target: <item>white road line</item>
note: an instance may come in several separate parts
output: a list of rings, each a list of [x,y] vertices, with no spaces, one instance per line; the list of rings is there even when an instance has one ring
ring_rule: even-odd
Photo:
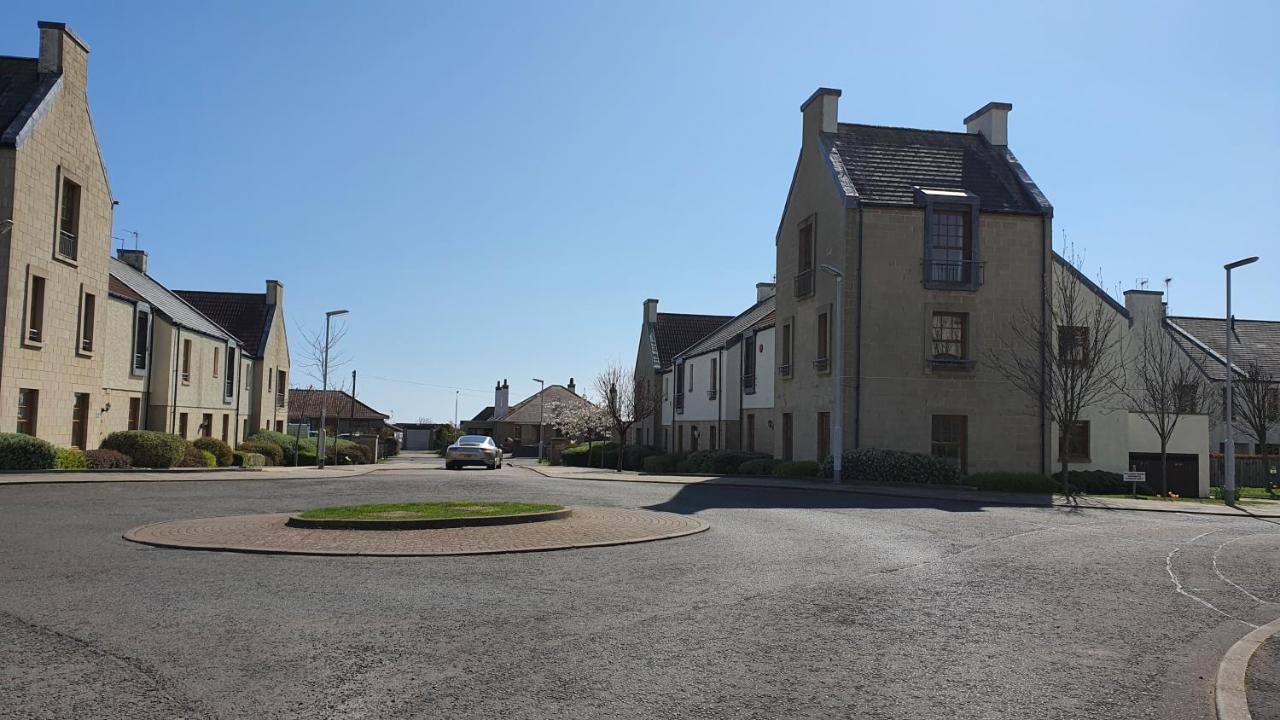
[[[1254,534],[1240,536],[1227,541],[1219,545],[1213,554],[1212,561],[1212,566],[1215,573],[1222,581],[1239,591],[1256,602],[1261,603],[1267,603],[1269,602],[1258,597],[1224,575],[1220,570],[1218,564],[1218,558],[1219,554],[1224,547],[1241,539],[1263,535],[1274,535],[1274,533],[1256,533]]]
[[[1184,589],[1182,583],[1174,572],[1172,566],[1172,562],[1173,556],[1179,552],[1181,548],[1174,548],[1166,557],[1166,571],[1175,587],[1175,591],[1226,617],[1237,621],[1256,629],[1258,626],[1224,611],[1198,596],[1188,592]],[[1210,533],[1205,533],[1198,538]]]

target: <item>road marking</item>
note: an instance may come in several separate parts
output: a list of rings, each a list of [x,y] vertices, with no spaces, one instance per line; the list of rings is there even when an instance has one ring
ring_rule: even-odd
[[[1227,545],[1248,537],[1253,537],[1261,535],[1274,535],[1274,533],[1257,533],[1249,535],[1245,535],[1234,538],[1223,543],[1214,551],[1212,559],[1212,566],[1215,573],[1220,579],[1256,602],[1265,604],[1269,602],[1258,597],[1224,575],[1220,570],[1218,564],[1218,556],[1222,549]]]
[[[1166,556],[1166,571],[1174,585],[1176,592],[1185,596],[1224,616],[1242,623],[1252,628],[1257,628],[1258,626],[1235,616],[1222,610],[1204,599],[1185,590],[1180,580],[1174,572],[1172,565],[1173,556],[1179,552],[1182,548],[1176,547]],[[1206,533],[1198,537],[1210,534]]]

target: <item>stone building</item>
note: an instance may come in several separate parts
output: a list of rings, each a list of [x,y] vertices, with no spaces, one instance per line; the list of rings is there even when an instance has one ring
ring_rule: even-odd
[[[89,46],[62,23],[40,22],[38,57],[0,57],[0,274],[3,326],[0,348],[0,429],[34,434],[63,446],[89,447],[99,435],[104,414],[101,312],[107,301],[113,199],[86,98]]]
[[[675,355],[702,339],[731,320],[734,316],[658,312],[659,299],[644,300],[642,325],[638,345],[634,376],[642,392],[648,393],[655,387],[662,388],[663,376],[670,371]],[[642,431],[640,444],[657,446],[671,451],[674,447],[671,431],[671,418],[656,414],[638,422],[636,428]],[[664,407],[670,407],[671,396],[664,390]]]

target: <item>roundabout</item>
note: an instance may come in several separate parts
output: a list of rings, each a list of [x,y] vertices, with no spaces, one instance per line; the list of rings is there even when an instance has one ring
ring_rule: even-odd
[[[440,556],[532,552],[640,543],[692,535],[709,529],[707,522],[685,515],[644,510],[595,507],[528,506],[535,509],[519,513],[500,513],[490,507],[487,516],[474,508],[508,503],[451,503],[471,510],[462,510],[463,517],[403,517],[412,510],[372,510],[381,517],[369,519],[367,509],[384,506],[353,506],[357,512],[340,513],[329,507],[300,513],[259,514],[166,521],[133,528],[122,535],[125,540],[157,547],[251,553],[351,556]],[[314,517],[333,514],[336,518]]]

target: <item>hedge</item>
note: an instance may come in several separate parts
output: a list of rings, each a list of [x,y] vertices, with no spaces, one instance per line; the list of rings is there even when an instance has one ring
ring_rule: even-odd
[[[89,466],[84,454],[81,450],[74,448],[58,448],[55,466],[58,469],[87,469]]]
[[[761,457],[744,461],[737,469],[737,474],[741,475],[758,476],[765,476],[772,475],[775,468],[780,462],[770,457]]]
[[[1091,470],[1085,471],[1073,470],[1068,472],[1068,479],[1073,488],[1077,491],[1089,494],[1127,494],[1133,491],[1131,484],[1124,482],[1122,474],[1101,470]],[[1158,476],[1145,483],[1149,488],[1149,492],[1158,493]],[[1058,487],[1061,488],[1061,472],[1053,474]]]
[[[33,470],[52,469],[56,466],[57,456],[57,449],[46,441],[25,434],[9,433],[0,433],[0,470]]]
[[[238,448],[241,452],[262,454],[267,461],[263,464],[278,466],[283,464],[284,452],[280,445],[268,440],[250,440],[240,444]]]
[[[233,452],[233,466],[250,468],[261,467],[265,464],[266,460],[265,456],[259,453],[251,452],[243,452],[238,450]]]
[[[84,455],[89,469],[127,469],[132,467],[131,459],[126,455],[114,450],[99,449],[85,451]]]
[[[619,451],[623,456],[623,470],[643,470],[645,458],[661,455],[661,451],[650,446],[634,445],[620,446],[617,442],[594,441],[573,446],[561,452],[561,461],[563,465],[582,467],[602,467],[606,469],[618,469]]]
[[[215,457],[217,466],[227,467],[231,465],[233,458],[233,452],[230,446],[226,443],[218,439],[211,437],[201,437],[193,441],[193,445],[198,449],[209,452]]]
[[[102,449],[114,450],[128,456],[135,467],[158,468],[171,468],[182,459],[185,453],[187,443],[182,437],[158,431],[132,430],[111,433],[101,444]]]
[[[842,477],[843,481],[878,483],[960,484],[962,476],[956,468],[939,458],[917,453],[871,448],[846,451],[843,456]],[[829,457],[822,462],[821,473],[823,477],[833,477],[833,459]]]
[[[296,457],[299,447],[303,453],[309,451],[313,457],[316,453],[316,441],[308,437],[298,437],[294,435],[264,429],[256,432],[251,435],[248,442],[271,442],[281,449],[282,457],[281,462],[276,464],[295,465]]]
[[[983,473],[968,476],[964,482],[980,490],[1004,492],[1043,493],[1054,493],[1059,487],[1058,482],[1049,477],[1033,473],[998,473]]]
[[[817,476],[820,470],[820,466],[818,462],[814,461],[782,461],[775,464],[772,473],[774,477],[805,478],[812,478]]]
[[[647,473],[656,474],[668,474],[676,472],[677,463],[682,459],[682,455],[664,454],[662,455],[654,455],[644,458],[642,465],[642,470]]]
[[[720,450],[703,450],[690,453],[687,458],[687,466],[690,472],[724,475],[737,473],[742,463],[747,461],[768,458],[767,454],[761,453],[722,449]]]
[[[207,451],[199,449],[193,442],[187,442],[184,448],[184,456],[179,462],[178,467],[191,468],[217,467],[217,461],[215,456],[211,453]]]

